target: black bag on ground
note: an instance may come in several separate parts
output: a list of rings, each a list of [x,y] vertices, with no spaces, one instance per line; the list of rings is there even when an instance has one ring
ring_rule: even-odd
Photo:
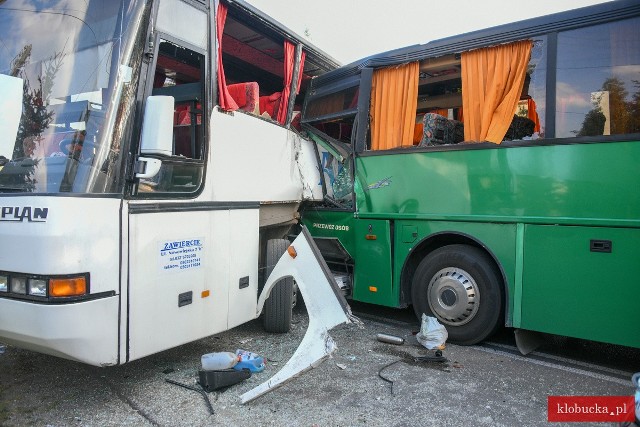
[[[199,383],[205,391],[209,392],[236,384],[251,377],[251,372],[247,369],[240,370],[230,369],[224,370],[199,370]]]

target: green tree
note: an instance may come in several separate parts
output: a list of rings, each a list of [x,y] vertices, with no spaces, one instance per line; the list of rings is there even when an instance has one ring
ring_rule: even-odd
[[[35,188],[36,182],[34,175],[35,169],[40,160],[31,158],[36,147],[40,140],[43,133],[52,122],[54,113],[48,110],[49,100],[56,75],[62,64],[63,54],[57,54],[50,60],[44,63],[44,75],[37,75],[37,84],[33,88],[25,70],[31,56],[32,45],[26,45],[21,50],[11,62],[11,75],[15,77],[21,77],[23,81],[22,114],[20,120],[12,157],[16,162],[6,163],[2,169],[4,177],[3,183],[7,188],[12,187],[26,191],[31,191]]]
[[[629,94],[625,87],[624,82],[616,77],[606,78],[600,90],[608,94],[608,114],[610,130],[610,135],[638,132],[640,121],[638,114],[640,111],[640,91],[634,93],[632,102],[626,101]],[[586,114],[580,131],[575,131],[576,136],[590,136],[603,135],[607,117],[602,110],[601,98],[594,99],[594,108]],[[635,80],[636,86],[640,86]]]
[[[606,118],[602,111],[598,106],[588,112],[585,116],[581,129],[576,134],[577,137],[586,136],[594,136],[603,135]]]
[[[640,133],[640,80],[633,80],[634,85],[636,89],[635,93],[633,94],[631,102],[628,103],[629,119],[629,133]]]
[[[35,148],[34,144],[38,141],[53,119],[53,112],[48,110],[49,100],[56,75],[62,64],[63,56],[60,52],[48,61],[44,62],[44,75],[37,77],[38,84],[32,88],[24,68],[28,64],[31,53],[31,45],[27,45],[20,51],[11,63],[11,73],[15,76],[19,76],[24,79],[22,113],[13,154],[13,158],[21,158],[30,156]]]
[[[630,125],[630,112],[628,108],[627,99],[628,93],[622,81],[616,77],[612,77],[605,80],[602,86],[602,90],[609,92],[609,116],[611,121],[610,126],[611,135],[628,133]]]

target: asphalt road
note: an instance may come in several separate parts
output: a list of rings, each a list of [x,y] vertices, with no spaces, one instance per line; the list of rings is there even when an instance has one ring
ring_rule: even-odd
[[[266,380],[284,364],[300,342],[308,324],[304,311],[295,313],[292,333],[282,335],[264,334],[259,319],[215,337],[208,338],[120,366],[105,368],[96,368],[11,347],[0,347],[0,426],[188,426],[230,425],[241,426],[458,426],[547,426],[547,395],[633,395],[630,374],[640,370],[640,359],[636,350],[628,350],[630,355],[602,364],[557,353],[539,352],[523,358],[503,336],[478,346],[464,347],[448,344],[444,352],[447,363],[417,362],[414,358],[428,352],[415,341],[413,334],[418,325],[401,311],[388,322],[388,315],[378,309],[368,313],[361,307],[354,307],[362,316],[364,328],[348,325],[337,327],[331,333],[339,348],[332,358],[284,386],[245,405],[240,404],[240,395]],[[216,351],[235,351],[239,347],[267,357],[267,370],[223,391],[207,394],[216,413],[210,414],[203,397],[197,392],[168,383],[167,379],[194,386],[201,354]],[[398,346],[379,342],[374,338],[378,332],[404,337],[405,344]],[[570,341],[563,343],[572,347],[578,344]]]

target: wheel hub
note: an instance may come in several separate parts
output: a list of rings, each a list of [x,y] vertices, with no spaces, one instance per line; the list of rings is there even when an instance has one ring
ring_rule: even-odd
[[[480,300],[480,296],[478,287],[473,278],[465,271],[461,269],[453,267],[447,267],[437,272],[431,280],[428,286],[428,298],[429,306],[432,312],[442,323],[454,326],[461,326],[471,321],[478,311]]]
[[[441,292],[441,297],[443,304],[447,306],[447,307],[451,307],[454,306],[458,299],[456,294],[454,290],[449,288],[448,288]]]

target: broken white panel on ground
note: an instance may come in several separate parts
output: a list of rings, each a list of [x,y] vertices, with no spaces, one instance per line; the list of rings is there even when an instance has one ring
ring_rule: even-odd
[[[349,307],[341,293],[307,230],[303,227],[303,232],[291,243],[297,254],[294,258],[288,253],[283,254],[268,279],[258,302],[258,310],[261,311],[265,301],[274,285],[282,278],[293,277],[303,297],[309,318],[309,326],[303,339],[291,358],[282,368],[268,380],[241,396],[241,403],[246,403],[280,386],[308,370],[317,366],[337,349],[335,343],[329,334],[329,330],[340,324],[351,322],[352,318]]]

